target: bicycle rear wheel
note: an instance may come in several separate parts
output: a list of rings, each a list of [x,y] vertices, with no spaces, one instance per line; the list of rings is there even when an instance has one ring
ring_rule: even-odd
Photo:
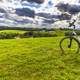
[[[60,42],[60,48],[63,54],[64,53],[78,53],[79,51],[80,46],[79,42],[76,38],[72,37],[67,37],[63,38]]]

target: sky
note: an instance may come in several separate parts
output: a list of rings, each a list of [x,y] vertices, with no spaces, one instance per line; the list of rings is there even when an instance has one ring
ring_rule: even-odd
[[[56,13],[56,9],[54,12],[54,7],[57,3],[61,2],[74,4],[78,2],[78,0],[44,0],[46,1],[42,4],[32,3],[32,4],[28,2],[23,2],[27,5],[23,7],[28,7],[31,9],[33,9],[37,12],[40,12],[37,10],[41,10],[42,12],[55,14]],[[0,8],[3,7],[1,8],[5,8],[5,11],[7,7],[18,8],[22,8],[23,6],[21,4],[19,1],[20,0],[17,0],[17,2],[13,0],[12,1],[14,2],[10,3],[6,0],[4,0],[2,4],[2,2],[0,2]],[[7,4],[7,5],[6,6],[6,4]]]
[[[42,8],[48,9],[48,8],[53,8],[56,4],[60,2],[64,2],[64,3],[71,3],[74,4],[77,3],[79,0],[45,0],[45,2],[43,4],[37,4],[37,3],[30,4],[29,2],[24,2],[24,4],[26,4],[26,6],[23,7],[29,7],[29,8],[37,10],[39,7],[41,10]],[[9,0],[9,1],[12,1],[12,3],[8,3],[7,1],[8,1],[8,0],[3,0],[4,3],[2,3],[0,2],[0,7],[3,7],[4,6],[5,10],[7,7],[13,7],[13,8],[22,8],[23,6],[20,4],[19,0],[15,0],[15,1],[14,0]],[[18,1],[16,2],[16,1]],[[7,4],[7,5],[6,5]]]
[[[79,0],[45,0],[45,2],[44,3],[39,5],[40,4],[32,3],[34,4],[27,3],[27,7],[30,7],[31,9],[35,9],[35,10],[39,8],[41,9],[45,8],[46,9],[53,8],[57,3],[62,2],[67,3],[74,4],[78,3]]]
[[[40,9],[44,9],[49,11],[53,11],[51,10],[55,11],[53,10],[54,6],[60,2],[69,3],[70,4],[74,4],[78,3],[79,0],[44,0],[46,1],[42,4],[40,5],[38,3],[36,8],[34,7],[33,7],[37,12],[38,6],[40,6],[40,8]],[[30,4],[30,3],[29,2],[29,4]],[[31,7],[32,9],[32,6]]]

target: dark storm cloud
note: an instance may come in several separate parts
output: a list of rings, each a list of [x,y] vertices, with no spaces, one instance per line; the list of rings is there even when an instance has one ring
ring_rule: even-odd
[[[80,5],[76,4],[68,4],[60,3],[56,5],[56,6],[59,10],[63,12],[67,12],[71,14],[76,14],[80,12]]]
[[[26,16],[34,18],[35,16],[35,11],[28,8],[17,8],[16,10],[16,14],[20,16]]]
[[[21,0],[23,1],[34,2],[35,2],[39,4],[43,3],[45,0]]]

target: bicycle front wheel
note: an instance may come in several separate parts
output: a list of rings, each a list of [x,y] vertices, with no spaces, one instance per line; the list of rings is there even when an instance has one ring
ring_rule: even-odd
[[[79,48],[80,48],[79,42],[76,38],[72,37],[67,37],[63,38],[60,42],[60,48],[63,54],[64,53],[78,53],[79,52]]]

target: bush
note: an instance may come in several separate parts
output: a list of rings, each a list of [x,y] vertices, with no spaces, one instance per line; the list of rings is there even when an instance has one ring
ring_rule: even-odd
[[[13,39],[15,37],[21,35],[18,33],[6,33],[2,32],[1,34],[0,32],[0,39]]]
[[[65,36],[73,35],[72,32],[73,31],[67,31],[66,33],[65,31]],[[75,31],[77,35],[80,35],[80,31],[77,30]]]
[[[26,32],[22,35],[25,37],[56,37],[57,35],[52,33],[48,31],[28,31],[30,32]]]

